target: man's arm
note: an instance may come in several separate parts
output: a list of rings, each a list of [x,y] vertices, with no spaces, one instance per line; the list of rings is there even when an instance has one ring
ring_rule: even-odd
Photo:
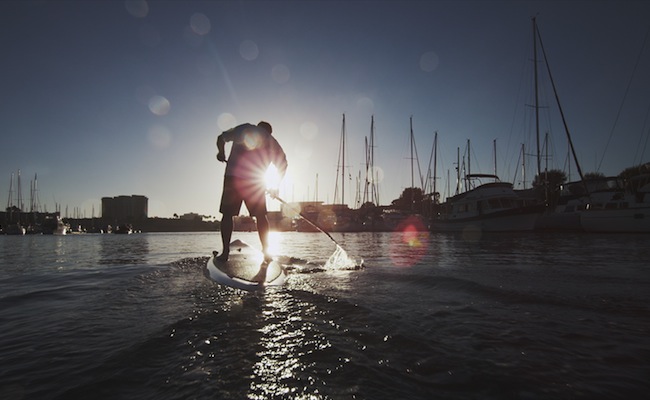
[[[218,136],[216,144],[217,146],[218,151],[217,156],[216,155],[218,161],[224,162],[226,161],[225,150],[225,141],[223,137],[223,135],[227,132],[225,132]]]
[[[249,124],[243,124],[225,131],[220,135],[218,136],[216,144],[218,151],[217,155],[217,159],[222,162],[226,162],[225,147],[225,142],[232,141],[234,140],[235,136]]]

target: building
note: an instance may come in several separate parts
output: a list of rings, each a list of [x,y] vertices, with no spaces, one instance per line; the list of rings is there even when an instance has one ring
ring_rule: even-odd
[[[180,216],[179,217],[180,220],[199,221],[201,221],[203,220],[203,216],[196,213],[187,213]]]
[[[129,224],[135,222],[140,222],[148,219],[148,198],[140,195],[133,195],[129,196],[121,195],[123,196],[111,197],[106,197],[102,198],[102,219],[109,223],[118,224]]]

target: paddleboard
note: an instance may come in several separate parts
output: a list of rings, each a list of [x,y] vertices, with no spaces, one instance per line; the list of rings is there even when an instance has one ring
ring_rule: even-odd
[[[216,252],[208,259],[205,271],[205,276],[214,281],[223,285],[245,290],[259,290],[269,286],[279,286],[285,283],[286,275],[286,271],[277,261],[265,262],[262,252],[244,242],[237,240],[231,242],[229,258],[226,262],[215,259]]]

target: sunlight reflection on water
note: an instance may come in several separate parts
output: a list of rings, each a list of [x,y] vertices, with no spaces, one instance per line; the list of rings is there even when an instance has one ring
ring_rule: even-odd
[[[254,399],[284,398],[283,397],[318,399],[322,397],[318,394],[318,390],[311,387],[312,376],[301,380],[298,376],[310,367],[302,361],[306,353],[312,353],[332,346],[322,334],[318,334],[312,323],[303,319],[301,315],[317,314],[316,307],[312,304],[300,301],[295,298],[286,296],[279,292],[267,294],[262,314],[263,324],[259,331],[263,334],[260,341],[263,350],[258,353],[259,359],[253,367],[254,376],[248,397]]]

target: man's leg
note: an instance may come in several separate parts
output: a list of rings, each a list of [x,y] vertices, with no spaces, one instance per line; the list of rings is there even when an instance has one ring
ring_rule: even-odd
[[[222,250],[222,254],[217,257],[218,260],[227,261],[229,256],[229,247],[232,235],[233,229],[233,215],[224,214],[221,223]]]
[[[267,217],[266,198],[264,189],[258,189],[251,193],[248,198],[244,200],[251,215],[255,216],[259,238],[261,243],[265,261],[271,261],[271,257],[268,252],[268,243],[269,223]]]
[[[256,217],[257,223],[257,227],[258,233],[262,247],[262,252],[263,250],[265,260],[270,262],[271,258],[268,252],[268,243],[269,223],[266,215],[265,214]]]
[[[241,206],[242,200],[237,189],[237,183],[233,176],[225,176],[224,179],[223,193],[219,210],[222,214],[221,226],[222,248],[222,254],[216,257],[219,260],[224,261],[228,260],[230,248],[229,248],[234,227],[233,217],[238,214]]]

